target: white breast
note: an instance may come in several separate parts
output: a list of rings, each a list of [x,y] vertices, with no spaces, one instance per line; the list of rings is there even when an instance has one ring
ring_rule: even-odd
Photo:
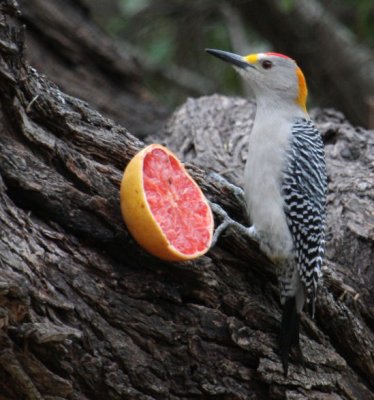
[[[284,212],[281,191],[282,171],[285,161],[286,150],[290,144],[291,127],[292,122],[281,117],[277,118],[266,116],[267,121],[257,114],[254,127],[249,140],[249,148],[244,177],[244,187],[246,202],[251,221],[255,227],[260,240],[260,247],[272,260],[288,258],[292,253],[293,243]]]

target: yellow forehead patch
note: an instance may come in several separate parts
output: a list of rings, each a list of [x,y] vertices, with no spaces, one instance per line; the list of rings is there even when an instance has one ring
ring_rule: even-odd
[[[257,62],[258,60],[258,54],[251,54],[244,57],[244,58],[248,63],[253,64]]]
[[[296,71],[298,82],[298,94],[296,99],[296,103],[306,111],[306,104],[307,94],[308,92],[305,78],[303,73],[299,67],[298,68],[297,66]]]

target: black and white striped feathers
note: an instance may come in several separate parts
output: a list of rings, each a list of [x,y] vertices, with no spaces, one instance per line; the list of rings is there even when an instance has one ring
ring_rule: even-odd
[[[284,210],[288,226],[294,243],[295,263],[290,262],[288,266],[284,266],[283,271],[286,275],[280,278],[281,286],[281,297],[287,297],[287,279],[291,285],[290,279],[295,264],[297,268],[298,276],[306,291],[307,302],[311,305],[312,315],[314,314],[314,307],[316,292],[324,254],[325,220],[325,210],[327,183],[323,144],[319,133],[311,121],[303,118],[297,118],[294,123],[292,129],[291,141],[287,156],[281,188],[284,201]]]

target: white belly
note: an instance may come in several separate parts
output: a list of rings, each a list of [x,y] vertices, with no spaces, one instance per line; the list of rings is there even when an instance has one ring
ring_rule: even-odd
[[[283,209],[283,200],[281,194],[282,169],[285,161],[284,158],[285,149],[289,144],[289,133],[282,134],[279,126],[277,134],[270,138],[265,132],[253,132],[250,137],[248,154],[244,176],[244,187],[246,203],[247,207],[252,223],[255,227],[260,240],[260,247],[272,260],[288,258],[292,255],[293,243]]]

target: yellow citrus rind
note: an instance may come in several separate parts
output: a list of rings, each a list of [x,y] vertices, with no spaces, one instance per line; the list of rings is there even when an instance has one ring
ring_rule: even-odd
[[[183,165],[173,153],[165,147],[158,144],[153,144],[148,146],[135,155],[126,168],[121,182],[120,195],[120,201],[122,216],[130,232],[136,241],[145,249],[150,253],[161,259],[169,261],[182,261],[194,259],[201,256],[206,253],[209,249],[213,233],[213,216],[207,200],[201,190],[185,169]],[[145,156],[154,149],[161,149],[176,159],[183,171],[191,181],[199,190],[202,197],[206,203],[211,216],[210,236],[209,245],[202,251],[191,254],[186,254],[181,252],[171,244],[159,225],[148,204],[143,183],[143,165]]]

